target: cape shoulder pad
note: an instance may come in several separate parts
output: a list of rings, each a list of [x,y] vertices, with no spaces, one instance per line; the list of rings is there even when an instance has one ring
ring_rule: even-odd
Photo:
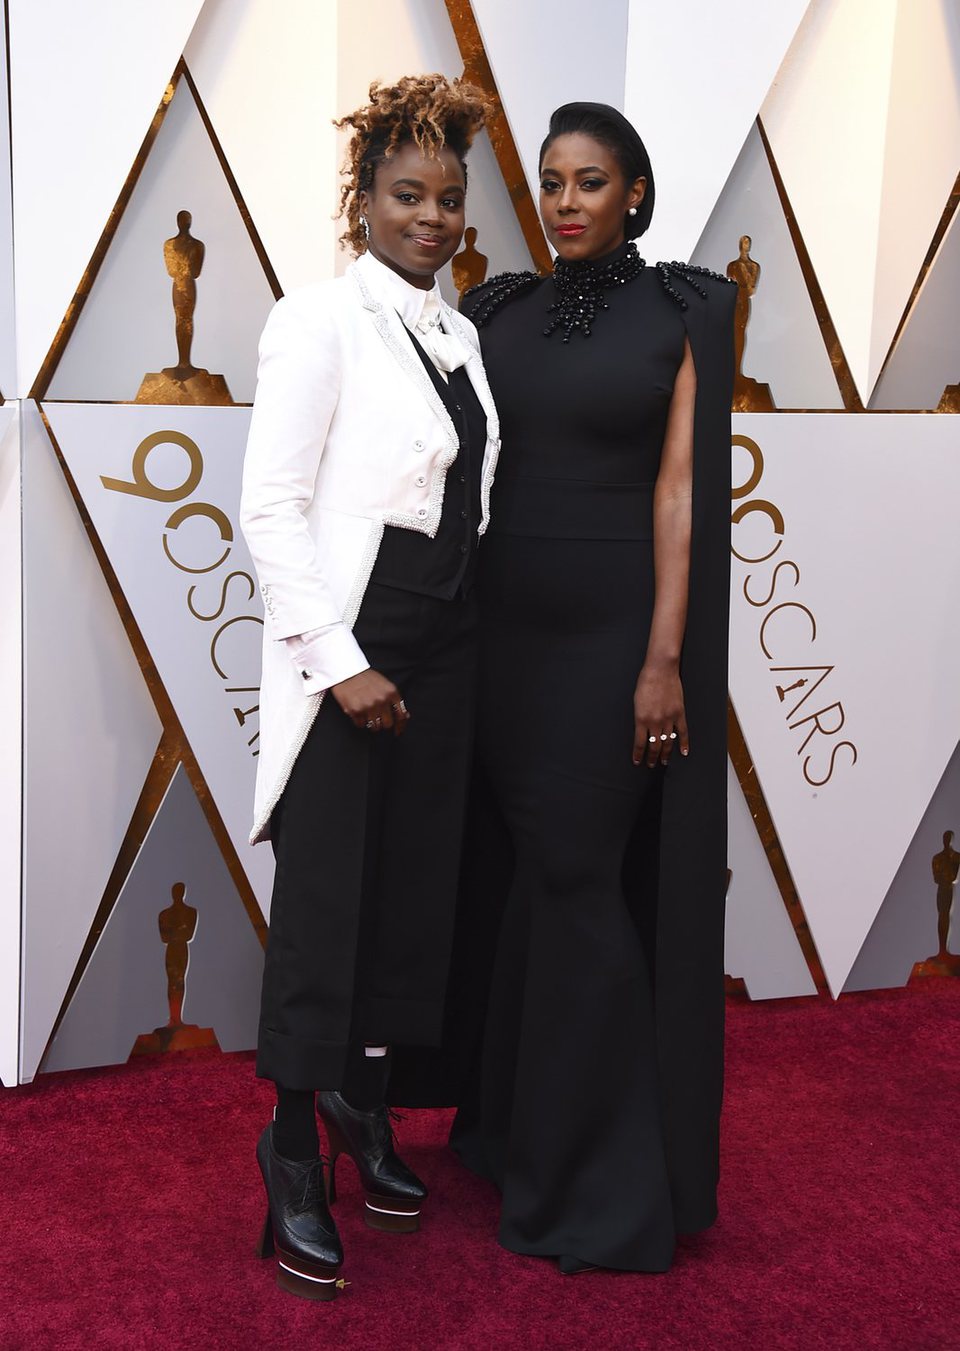
[[[471,319],[478,329],[485,326],[502,305],[540,282],[542,278],[536,273],[527,271],[501,273],[469,289],[461,298],[460,311]]]
[[[725,287],[736,286],[736,282],[729,278],[702,266],[674,261],[670,262],[661,261],[656,264],[656,269],[666,294],[683,310],[688,309],[688,299],[685,293],[677,288],[679,283],[704,299],[708,298],[707,282],[712,281],[722,283]]]

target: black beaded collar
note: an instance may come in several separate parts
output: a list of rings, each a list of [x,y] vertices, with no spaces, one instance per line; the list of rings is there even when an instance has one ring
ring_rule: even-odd
[[[558,258],[553,275],[560,300],[548,308],[549,324],[543,331],[547,337],[560,328],[564,330],[563,342],[568,342],[573,331],[578,328],[588,338],[598,310],[610,308],[603,295],[640,275],[645,265],[631,241],[617,249],[616,255],[601,261],[570,263]],[[544,278],[532,272],[505,272],[468,290],[463,297],[462,309],[478,328],[486,326],[502,305],[542,282]],[[733,285],[730,279],[701,266],[673,261],[656,263],[656,271],[666,294],[684,311],[689,305],[674,283],[682,281],[704,299],[709,295],[701,280],[707,278]]]
[[[645,261],[639,255],[631,240],[606,259],[568,262],[561,258],[556,261],[553,276],[559,299],[547,311],[552,317],[543,332],[548,337],[559,329],[563,331],[563,342],[568,343],[574,330],[579,329],[585,338],[589,337],[598,311],[610,308],[605,295],[639,276],[645,267]]]

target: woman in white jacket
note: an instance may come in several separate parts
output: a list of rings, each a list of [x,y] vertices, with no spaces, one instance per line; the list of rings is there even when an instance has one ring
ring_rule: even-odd
[[[486,113],[483,94],[473,86],[431,75],[370,88],[371,103],[340,123],[353,129],[342,200],[349,224],[344,239],[358,256],[344,276],[285,297],[273,310],[261,340],[258,384],[245,463],[241,521],[258,573],[266,612],[261,700],[261,742],[253,842],[271,838],[277,864],[263,986],[257,1072],[277,1085],[277,1111],[257,1145],[269,1205],[261,1251],[278,1256],[278,1283],[295,1294],[333,1298],[343,1253],[324,1195],[315,1108],[324,1120],[330,1148],[329,1198],[338,1154],[350,1155],[362,1176],[367,1224],[390,1231],[416,1229],[427,1188],[395,1153],[385,1101],[390,1045],[439,1043],[451,941],[475,682],[476,615],[472,584],[499,444],[497,422],[472,325],[443,303],[434,276],[460,246],[464,226],[465,154]]]

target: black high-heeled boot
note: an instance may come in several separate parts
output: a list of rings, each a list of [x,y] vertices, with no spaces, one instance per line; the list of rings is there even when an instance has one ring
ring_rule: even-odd
[[[317,1096],[318,1112],[326,1128],[329,1144],[328,1201],[332,1204],[336,1200],[335,1165],[341,1152],[349,1155],[357,1167],[365,1193],[365,1219],[369,1227],[390,1232],[411,1232],[418,1229],[422,1203],[428,1194],[426,1186],[396,1153],[388,1109],[382,1105],[369,1111],[360,1111],[350,1106],[337,1091],[320,1091]]]
[[[269,1123],[260,1138],[257,1147],[257,1160],[263,1177],[268,1204],[264,1228],[256,1252],[262,1257],[277,1256],[277,1284],[289,1293],[315,1300],[332,1300],[342,1286],[339,1276],[343,1255],[341,1243],[324,1195],[323,1180],[323,1162],[320,1158],[304,1161],[287,1160],[276,1153],[273,1142],[273,1123]]]

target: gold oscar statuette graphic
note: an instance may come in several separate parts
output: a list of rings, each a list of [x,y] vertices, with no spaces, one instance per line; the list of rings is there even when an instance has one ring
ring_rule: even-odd
[[[954,832],[948,829],[943,836],[943,849],[934,855],[931,862],[933,878],[937,888],[938,934],[938,951],[936,955],[918,963],[914,966],[911,978],[930,976],[960,976],[960,956],[950,952],[947,947],[951,916],[957,879],[960,872],[960,853],[952,847]]]
[[[942,413],[960,413],[960,384],[946,385],[936,411]]]
[[[468,227],[464,234],[464,248],[452,260],[452,273],[455,286],[459,295],[463,296],[470,288],[481,283],[487,278],[488,258],[476,249],[477,231],[476,227]]]
[[[738,257],[729,263],[726,269],[726,276],[736,283],[738,288],[735,313],[735,354],[736,370],[732,408],[733,412],[767,412],[775,410],[769,386],[742,374],[742,368],[746,339],[746,332],[750,317],[752,298],[757,289],[761,270],[760,265],[750,257],[751,236],[745,235],[740,238]]]
[[[172,291],[178,359],[178,364],[144,376],[135,400],[137,404],[231,405],[233,401],[223,376],[191,365],[191,354],[197,293],[197,279],[201,273],[206,246],[190,234],[192,218],[190,211],[182,210],[177,215],[178,233],[163,244],[165,267],[173,282]]]
[[[196,931],[198,911],[185,903],[185,885],[177,882],[172,888],[172,904],[161,911],[158,917],[159,933],[166,950],[165,957],[169,1019],[168,1024],[137,1037],[131,1056],[162,1054],[166,1052],[205,1047],[219,1048],[213,1029],[183,1023],[182,1016],[187,971],[189,963],[189,945]]]

